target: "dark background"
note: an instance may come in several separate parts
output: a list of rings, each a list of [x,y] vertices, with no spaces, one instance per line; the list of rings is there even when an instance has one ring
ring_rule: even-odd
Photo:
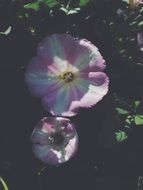
[[[62,33],[66,32],[65,15],[60,12],[56,12],[53,18],[49,18],[44,12],[39,13],[41,17],[47,18],[42,24],[38,15],[32,12],[31,20],[25,21],[18,20],[16,14],[19,9],[19,4],[14,4],[13,9],[13,18],[8,17],[11,13],[9,7],[12,1],[3,1],[1,8],[1,28],[5,29],[9,23],[13,26],[10,34],[6,36],[0,36],[0,133],[0,175],[4,178],[8,185],[10,190],[46,190],[50,189],[75,190],[79,189],[100,190],[137,190],[137,180],[139,176],[143,175],[143,140],[142,136],[143,132],[142,128],[134,128],[132,133],[128,139],[121,143],[116,143],[115,133],[120,127],[121,123],[115,116],[113,100],[111,95],[114,91],[128,99],[141,98],[143,94],[142,85],[143,79],[142,68],[132,64],[126,63],[117,53],[114,44],[113,36],[105,26],[101,24],[102,17],[106,17],[109,13],[116,18],[114,14],[112,15],[113,10],[119,3],[104,1],[104,3],[98,2],[93,10],[93,4],[87,7],[77,16],[70,16],[70,23],[76,23],[76,29],[71,27],[71,34],[89,39],[98,46],[107,63],[106,73],[110,76],[110,86],[109,91],[105,98],[94,107],[87,110],[81,109],[79,114],[71,119],[75,124],[79,137],[79,148],[77,154],[69,161],[57,167],[49,166],[42,172],[40,178],[37,174],[44,165],[34,157],[31,147],[30,136],[32,131],[41,118],[49,115],[42,107],[39,99],[37,99],[30,94],[24,82],[24,76],[25,68],[29,61],[36,53],[37,44],[43,36],[53,33]],[[28,27],[33,24],[38,34],[42,31],[42,37],[30,33]],[[84,22],[84,18],[88,15],[90,11],[96,13],[88,20]]]

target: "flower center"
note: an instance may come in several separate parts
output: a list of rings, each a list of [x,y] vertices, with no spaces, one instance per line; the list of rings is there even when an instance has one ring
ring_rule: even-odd
[[[61,79],[68,83],[69,82],[73,81],[74,77],[74,74],[71,72],[68,72],[64,73],[61,77],[60,75],[60,79]]]
[[[63,143],[64,139],[63,135],[59,133],[56,133],[52,134],[49,138],[51,142],[55,145],[61,145]]]

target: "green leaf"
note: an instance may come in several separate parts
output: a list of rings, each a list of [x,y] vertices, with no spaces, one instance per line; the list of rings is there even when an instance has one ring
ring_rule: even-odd
[[[7,28],[4,32],[0,32],[0,35],[8,35],[11,31],[11,26],[9,26],[8,29]]]
[[[68,7],[61,6],[63,7],[60,7],[60,11],[61,9],[66,15],[77,14],[80,10],[79,6],[78,8],[69,9]]]
[[[129,119],[124,120],[130,125],[131,125],[131,120]]]
[[[121,0],[124,2],[129,3],[129,0]]]
[[[66,14],[68,14],[68,9],[64,7],[60,7],[60,11],[61,10]]]
[[[8,187],[6,183],[2,177],[0,177],[0,181],[4,189],[4,190],[8,190]]]
[[[143,125],[143,115],[137,114],[135,117],[135,124],[138,125]]]
[[[117,142],[121,142],[127,139],[128,137],[124,131],[119,130],[118,132],[115,132]]]
[[[138,108],[140,104],[140,101],[135,101],[134,104],[135,108]]]
[[[126,110],[118,107],[116,107],[116,111],[120,114],[122,115],[126,115],[129,114],[129,111]]]
[[[127,51],[124,49],[120,49],[119,52],[121,54],[123,54]]]
[[[40,9],[39,2],[32,2],[34,3],[29,3],[25,5],[24,6],[25,9],[32,9],[36,11],[38,11]]]
[[[134,21],[130,23],[130,26],[135,26],[137,23],[137,21]]]
[[[43,1],[49,8],[53,8],[55,6],[59,3],[57,0],[43,0]]]
[[[69,12],[68,10],[68,15],[73,14],[75,14],[79,12],[75,10],[70,10]]]
[[[135,116],[133,115],[128,115],[126,120],[125,121],[130,125],[135,123]]]
[[[124,127],[129,129],[131,127],[129,125],[125,125]]]
[[[137,185],[138,189],[136,190],[143,190],[143,177],[141,176],[139,176],[138,180],[138,184]]]
[[[84,6],[89,3],[90,0],[80,0],[79,6]]]
[[[141,13],[143,12],[143,6],[140,10],[140,14]]]
[[[139,28],[140,27],[143,27],[143,21],[142,21],[138,23]]]
[[[75,9],[70,9],[67,14],[69,15],[72,14],[77,14],[80,10],[80,8],[73,8]]]

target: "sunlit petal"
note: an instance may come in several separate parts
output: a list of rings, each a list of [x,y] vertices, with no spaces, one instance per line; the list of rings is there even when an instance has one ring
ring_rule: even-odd
[[[75,39],[67,34],[54,34],[44,39],[39,45],[37,56],[32,60],[27,69],[25,74],[26,78],[26,82],[29,89],[33,95],[41,97],[42,101],[42,104],[46,110],[54,115],[59,116],[67,116],[69,117],[75,115],[81,107],[90,107],[94,105],[103,98],[106,94],[108,90],[108,85],[109,81],[107,75],[102,72],[105,68],[105,61],[98,50],[98,48],[88,41],[84,39]]]

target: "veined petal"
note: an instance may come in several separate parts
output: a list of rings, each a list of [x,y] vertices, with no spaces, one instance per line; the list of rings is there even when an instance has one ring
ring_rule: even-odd
[[[86,92],[88,91],[89,81],[82,79],[78,78],[80,79],[76,79],[76,81],[70,84],[64,85],[57,91],[52,91],[54,92],[47,94],[44,98],[43,96],[42,103],[43,105],[47,111],[50,110],[50,111],[53,115],[60,116],[69,117],[73,116],[77,114],[79,107],[80,109],[80,104],[79,100],[83,97]]]
[[[72,116],[76,114],[77,114],[79,108],[82,107],[90,107],[94,105],[103,98],[106,94],[108,90],[108,86],[109,80],[106,74],[102,72],[90,72],[89,74],[82,76],[84,78],[79,78],[76,83],[76,84],[69,86],[60,88],[60,90],[56,93],[55,91],[47,96],[43,98],[43,104],[45,108],[45,109],[50,110],[53,115],[60,116]]]
[[[32,94],[40,97],[43,96],[51,91],[53,91],[59,89],[62,85],[62,84],[58,79],[54,72],[53,73],[54,68],[53,70],[48,69],[48,67],[45,60],[41,58],[37,57],[36,57],[32,59],[31,63],[27,69],[25,76],[25,78],[27,85],[29,89]],[[52,66],[51,67],[52,69]]]
[[[53,115],[60,116],[64,116],[63,113],[64,112],[68,111],[69,109],[70,104],[72,100],[70,94],[70,86],[66,85],[68,86],[64,86],[62,87],[57,91],[52,91],[54,92],[47,94],[44,98],[43,96],[42,103],[46,110],[50,110],[50,111]],[[73,113],[69,113],[69,114],[74,115]]]
[[[34,133],[31,135],[31,138],[33,142],[34,143],[40,146],[43,146],[49,144],[48,135],[47,135],[43,132],[36,129],[32,132]],[[32,135],[34,134],[36,134],[36,135]]]
[[[72,62],[81,72],[85,71],[88,72],[93,71],[91,72],[103,71],[105,69],[106,65],[105,66],[105,61],[98,50],[99,49],[90,42],[84,39],[82,39],[75,42],[76,43],[76,47],[72,55],[73,59],[72,58]]]
[[[87,107],[87,108],[92,106],[96,104],[98,102],[105,96],[108,91],[109,78],[108,77],[105,73],[101,72],[95,72],[97,73],[91,72],[93,73],[89,73],[88,78],[89,84],[88,89],[84,96],[81,98],[80,102],[80,106],[83,107]]]
[[[38,157],[42,162],[47,163],[51,165],[54,165],[59,164],[59,160],[56,154],[51,150],[49,146],[46,146],[38,145],[33,147],[33,151],[36,157]]]
[[[67,34],[61,34],[63,35],[58,34],[54,34],[49,37],[45,38],[39,45],[38,50],[38,55],[47,59],[48,63],[53,64],[55,64],[60,70],[60,67],[65,68],[66,68],[68,63],[74,65],[79,69],[81,70],[85,70],[85,68],[88,72],[92,70],[93,71],[101,71],[105,69],[106,65],[105,66],[105,61],[98,50],[98,48],[92,44],[92,43],[87,40],[83,39],[79,40],[76,40],[69,35]]]
[[[68,65],[70,62],[69,58],[70,58],[71,55],[75,45],[75,41],[70,35],[66,34],[61,34],[63,35],[58,34],[54,34],[46,38],[39,44],[38,51],[38,56],[42,57],[46,59],[47,59],[49,65],[53,64],[59,71],[63,71],[67,70]]]
[[[66,153],[66,156],[67,160],[69,156],[70,157],[76,154],[77,150],[77,146],[75,146],[78,142],[78,137],[76,136],[74,136],[69,142],[65,149]]]
[[[94,105],[98,102],[106,95],[108,91],[108,87],[109,81],[108,77],[105,73],[101,72],[91,72],[88,74],[86,74],[80,78],[76,85],[76,91],[75,89],[76,94],[78,94],[75,99],[73,99],[70,105],[69,110],[72,112],[77,113],[79,108],[82,107],[88,108]]]
[[[44,58],[48,59],[49,63],[52,63],[55,57],[59,57],[64,60],[65,60],[65,55],[63,49],[61,45],[62,45],[61,42],[61,38],[62,36],[58,34],[54,34],[50,36],[42,40],[44,41],[40,42],[37,51],[38,49],[38,56],[44,57]]]

